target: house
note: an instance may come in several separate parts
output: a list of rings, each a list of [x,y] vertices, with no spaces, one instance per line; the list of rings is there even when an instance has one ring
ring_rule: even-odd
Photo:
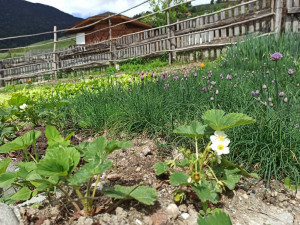
[[[124,22],[132,20],[132,18],[127,17],[123,15],[115,15],[115,13],[109,12],[105,12],[105,13],[90,17],[72,26],[71,28],[77,28],[84,27],[81,29],[77,29],[73,31],[67,31],[64,33],[71,34],[76,34],[76,44],[78,45],[91,44],[100,42],[105,40],[109,40],[109,21],[111,22],[112,38],[120,37],[120,36],[141,31],[151,28],[152,26],[148,24],[141,22],[137,20],[126,23],[122,23]],[[86,26],[93,23],[98,22],[96,21],[101,21],[92,26],[84,28]],[[106,19],[108,16],[112,16],[110,18]],[[115,26],[117,24],[121,25]]]

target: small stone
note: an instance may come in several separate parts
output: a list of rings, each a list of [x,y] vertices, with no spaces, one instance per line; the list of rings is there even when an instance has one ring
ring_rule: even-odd
[[[149,147],[147,146],[148,147],[144,147],[142,150],[143,155],[146,156],[152,153],[151,152],[151,151]]]
[[[248,199],[250,197],[246,194],[244,194],[241,196],[245,199]]]
[[[251,192],[250,195],[251,198],[256,198],[255,194]]]
[[[169,216],[175,219],[175,217],[176,219],[179,213],[179,210],[176,204],[171,204],[167,207],[166,211],[168,215]]]
[[[300,189],[298,189],[295,197],[296,197],[296,199],[300,200]]]
[[[142,171],[141,170],[141,167],[137,167],[135,171],[138,172]]]
[[[179,209],[179,211],[183,212],[187,212],[188,210],[186,205],[184,204],[183,204],[178,207]]]
[[[271,195],[272,197],[276,197],[278,194],[278,192],[276,191],[272,192]]]
[[[107,175],[107,179],[111,181],[115,181],[121,178],[121,175],[119,174],[113,173],[115,174],[111,174]]]
[[[143,224],[140,220],[136,219],[136,224],[138,225],[142,225]]]
[[[158,211],[154,214],[151,216],[152,222],[153,225],[165,225],[167,224],[168,218],[167,214],[163,211],[160,210]]]
[[[290,203],[294,205],[298,204],[297,203],[297,201],[293,200],[289,200]]]
[[[190,215],[187,213],[182,213],[181,216],[185,221]]]
[[[48,219],[47,219],[41,224],[44,225],[51,225],[51,221]]]

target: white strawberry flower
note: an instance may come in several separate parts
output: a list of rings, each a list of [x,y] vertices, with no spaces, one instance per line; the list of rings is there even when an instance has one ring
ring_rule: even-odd
[[[228,154],[230,153],[229,149],[230,148],[223,143],[225,142],[220,141],[216,141],[212,143],[211,146],[212,150],[214,150],[217,154],[219,156],[223,154]]]
[[[210,137],[210,139],[212,143],[219,142],[223,142],[223,145],[227,147],[229,145],[230,141],[227,137],[227,135],[223,132],[225,131],[215,131],[213,136],[212,134]]]
[[[20,109],[23,110],[26,108],[27,108],[28,105],[24,103],[24,104],[20,106]]]

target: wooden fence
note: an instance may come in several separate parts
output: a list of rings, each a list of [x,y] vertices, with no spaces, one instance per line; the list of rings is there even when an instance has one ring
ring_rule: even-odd
[[[54,74],[58,71],[64,71],[104,65],[108,65],[135,57],[146,57],[157,56],[168,52],[170,60],[177,60],[179,57],[177,53],[183,52],[200,51],[203,57],[219,57],[223,48],[228,45],[240,40],[247,34],[255,33],[261,35],[272,33],[279,33],[283,30],[288,31],[299,32],[300,27],[299,22],[300,15],[299,0],[251,0],[246,2],[211,13],[155,28],[104,41],[96,44],[81,46],[75,46],[63,51],[55,51],[51,53],[37,55],[30,57],[23,57],[0,60],[0,85],[17,80],[35,77],[39,78],[45,74]]]

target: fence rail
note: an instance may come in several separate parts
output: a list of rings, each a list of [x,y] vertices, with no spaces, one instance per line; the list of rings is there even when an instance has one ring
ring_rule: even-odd
[[[280,32],[283,24],[283,30],[288,31],[299,32],[300,27],[299,24],[299,0],[252,0],[211,13],[187,19],[163,26],[125,35],[119,37],[93,44],[81,46],[74,46],[66,50],[53,52],[27,57],[23,57],[0,60],[0,85],[16,80],[34,77],[40,77],[44,74],[53,74],[59,71],[70,70],[85,67],[90,67],[98,65],[107,65],[129,59],[135,57],[142,57],[157,56],[167,52],[174,61],[177,57],[177,53],[185,51],[194,51],[201,50],[203,57],[219,57],[223,47],[241,39],[247,34],[255,33],[259,34],[276,33]],[[287,10],[283,10],[283,1],[286,1]]]

